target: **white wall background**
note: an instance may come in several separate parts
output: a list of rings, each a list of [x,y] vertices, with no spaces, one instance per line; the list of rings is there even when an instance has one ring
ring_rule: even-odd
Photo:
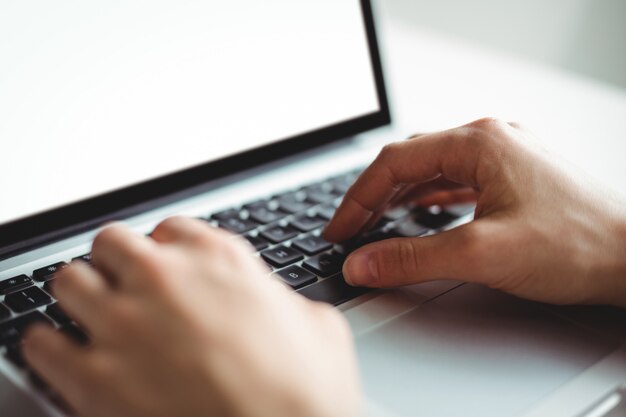
[[[379,0],[380,5],[390,17],[429,29],[481,43],[532,59],[589,76],[626,88],[626,0],[406,0]]]

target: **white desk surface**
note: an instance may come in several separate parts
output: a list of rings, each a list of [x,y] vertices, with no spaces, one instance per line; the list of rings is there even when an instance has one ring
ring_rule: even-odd
[[[403,138],[414,132],[438,130],[456,126],[484,116],[492,116],[521,123],[534,132],[551,148],[590,173],[604,183],[626,196],[626,91],[553,68],[530,62],[473,44],[425,31],[386,17],[383,2],[379,5],[378,28],[394,122]]]

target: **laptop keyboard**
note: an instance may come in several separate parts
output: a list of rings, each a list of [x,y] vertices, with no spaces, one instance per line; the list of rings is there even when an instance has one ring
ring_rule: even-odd
[[[255,249],[259,257],[270,267],[273,275],[307,298],[338,305],[366,293],[368,289],[351,287],[345,283],[341,273],[343,261],[350,252],[365,244],[394,237],[411,237],[424,235],[442,228],[464,215],[473,211],[472,207],[453,212],[415,207],[404,207],[390,210],[373,229],[361,236],[339,245],[325,241],[321,236],[321,232],[334,213],[343,196],[361,171],[356,170],[290,191],[207,215],[201,218],[214,226],[222,228],[245,237]],[[0,281],[0,350],[15,366],[26,369],[18,347],[24,328],[35,322],[51,323],[82,344],[88,340],[85,335],[60,308],[50,293],[50,285],[54,279],[55,273],[68,266],[65,259],[35,270],[29,275],[21,275]],[[90,253],[72,259],[91,263]],[[31,374],[31,379],[37,382],[37,377]]]

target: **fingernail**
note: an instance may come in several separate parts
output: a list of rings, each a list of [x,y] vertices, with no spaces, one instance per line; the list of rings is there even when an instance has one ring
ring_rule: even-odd
[[[370,286],[378,279],[377,272],[373,255],[370,251],[363,253],[355,253],[349,256],[344,264],[343,270],[344,278],[348,284],[353,285]]]

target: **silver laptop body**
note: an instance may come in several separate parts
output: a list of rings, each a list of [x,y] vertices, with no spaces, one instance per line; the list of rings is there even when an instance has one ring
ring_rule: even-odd
[[[45,282],[35,279],[34,272],[88,253],[92,239],[104,222],[117,219],[146,234],[160,221],[171,214],[184,214],[217,222],[212,215],[234,207],[288,193],[361,168],[373,158],[382,144],[394,140],[370,2],[353,0],[238,2],[236,6],[224,2],[154,1],[148,6],[131,1],[122,5],[28,0],[3,2],[0,6],[0,76],[0,282],[22,276],[33,279],[29,284],[45,292]],[[373,291],[336,301],[354,331],[369,416],[625,416],[621,398],[626,378],[626,314],[618,309],[589,307],[556,307],[528,302],[480,286],[444,281],[385,291]],[[0,346],[0,416],[63,416],[30,377],[28,371],[6,357],[7,346]],[[459,215],[444,229],[471,220],[471,215]],[[0,321],[0,327],[24,314],[14,311]],[[32,309],[47,317],[47,304]],[[0,294],[0,303],[6,304],[6,294]]]

